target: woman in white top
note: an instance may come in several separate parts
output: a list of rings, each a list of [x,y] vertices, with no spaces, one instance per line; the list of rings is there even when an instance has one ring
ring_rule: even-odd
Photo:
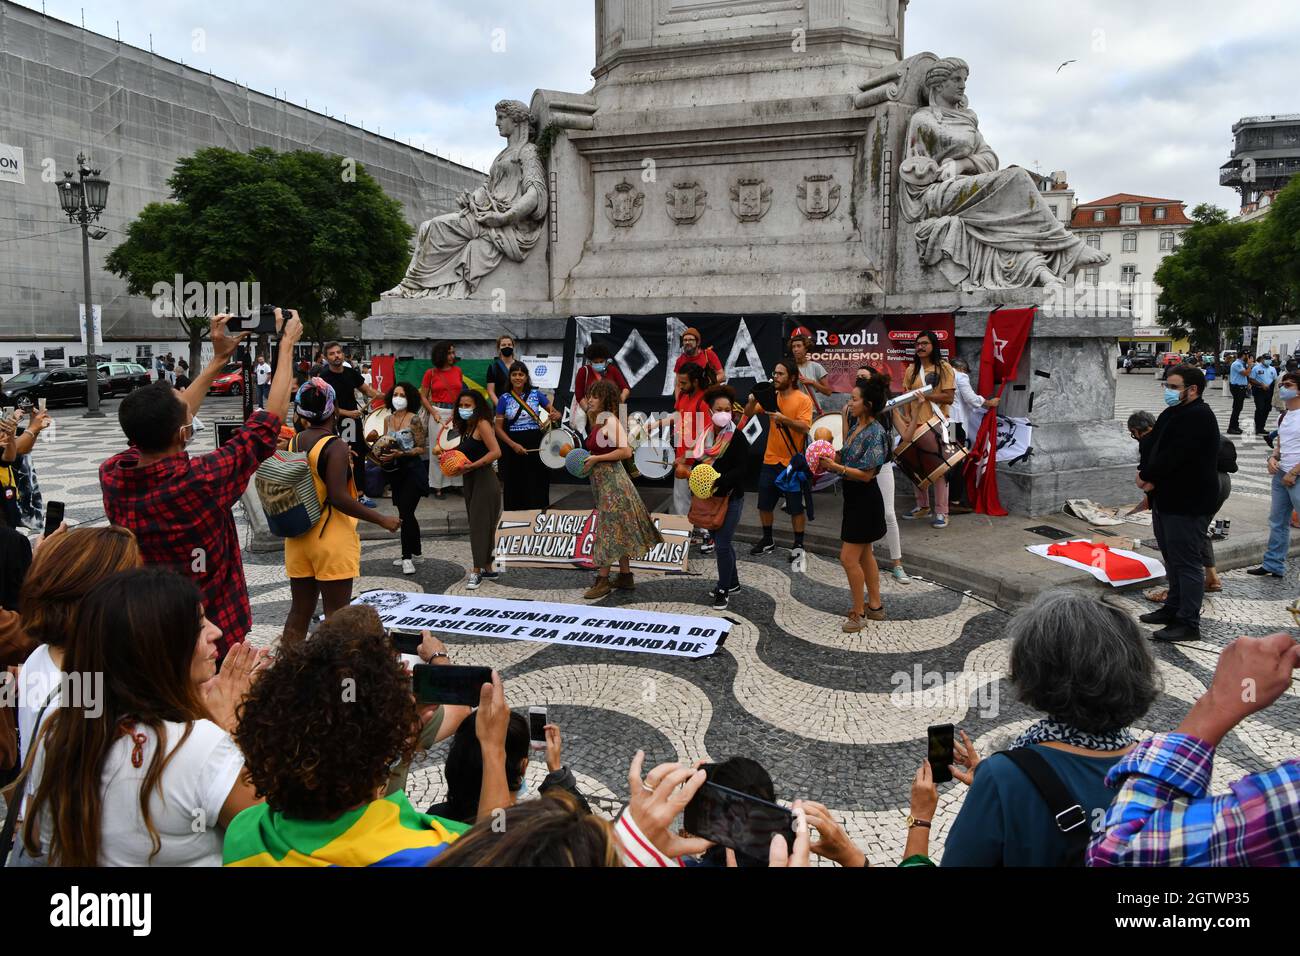
[[[235,706],[247,689],[261,655],[241,643],[228,654],[220,676],[214,679],[219,629],[204,617],[200,592],[188,578],[155,567],[117,573],[97,585],[85,598],[75,634],[64,649],[64,672],[73,678],[65,686],[61,707],[43,721],[27,764],[34,786],[19,839],[19,861],[66,866],[220,865],[223,829],[237,813],[257,802],[252,786],[241,780],[244,758],[227,732],[233,728]]]

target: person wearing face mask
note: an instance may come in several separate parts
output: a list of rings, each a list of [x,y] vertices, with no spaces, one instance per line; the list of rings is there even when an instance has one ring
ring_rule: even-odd
[[[513,336],[506,334],[497,337],[497,355],[489,366],[487,373],[487,388],[490,405],[494,407],[501,396],[509,392],[509,369],[515,360],[516,350]]]
[[[734,546],[734,535],[743,511],[744,489],[750,450],[750,442],[736,426],[736,414],[744,409],[737,404],[735,392],[730,386],[720,385],[708,389],[703,396],[704,406],[710,417],[710,424],[701,444],[703,455],[699,462],[709,464],[720,474],[713,491],[713,498],[728,498],[727,513],[723,525],[710,536],[715,549],[718,578],[717,585],[711,593],[714,610],[727,610],[730,597],[741,590]]]
[[[1250,370],[1249,382],[1255,403],[1255,437],[1262,438],[1266,433],[1267,421],[1270,413],[1274,387],[1279,373],[1273,365],[1272,357],[1262,353]]]
[[[574,393],[575,407],[580,409],[585,407],[586,393],[596,381],[609,380],[620,390],[620,403],[625,403],[630,393],[630,388],[625,377],[612,358],[608,346],[598,342],[591,342],[584,352],[585,362],[576,375]]]
[[[1163,607],[1140,617],[1142,623],[1164,625],[1152,639],[1172,641],[1198,640],[1200,616],[1205,586],[1204,542],[1210,516],[1214,513],[1220,490],[1217,453],[1221,436],[1215,412],[1201,399],[1206,379],[1200,370],[1185,364],[1171,370],[1164,386],[1166,410],[1158,417],[1135,481],[1146,494],[1152,510],[1152,525],[1166,569],[1168,592]]]
[[[1300,509],[1300,411],[1300,373],[1288,372],[1281,378],[1279,395],[1285,403],[1286,409],[1278,428],[1277,439],[1267,464],[1268,472],[1272,477],[1271,500],[1269,519],[1270,531],[1266,553],[1261,565],[1246,572],[1255,576],[1282,578],[1285,572],[1285,563],[1289,547],[1292,512]]]
[[[108,522],[130,529],[136,535],[144,564],[171,568],[194,580],[201,592],[208,617],[222,632],[217,647],[222,657],[232,644],[243,641],[251,627],[251,612],[232,507],[245,491],[259,464],[274,454],[281,425],[287,418],[292,377],[293,349],[303,332],[296,312],[286,317],[277,309],[276,320],[284,322],[279,344],[280,351],[265,411],[256,409],[230,439],[213,452],[193,457],[185,450],[193,436],[192,422],[212,384],[248,333],[232,336],[226,331],[230,315],[217,315],[212,322],[213,359],[182,394],[163,381],[133,391],[119,404],[118,419],[130,447],[103,462],[98,473]]]
[[[702,338],[698,329],[690,328],[683,331],[680,341],[682,352],[674,362],[674,373],[679,376],[685,366],[692,363],[704,370],[706,388],[715,384],[725,384],[727,380],[726,374],[718,357],[711,347],[702,347]],[[673,393],[676,400],[680,384],[680,377]]]
[[[415,409],[419,407],[419,392],[411,383],[397,383],[388,393],[384,400],[391,413],[385,423],[385,433],[391,440],[378,455],[392,489],[393,501],[401,520],[402,557],[393,563],[400,566],[405,575],[415,574],[415,560],[422,555],[420,529],[416,516],[417,505],[427,492],[426,471],[423,460],[428,450],[427,432]]]
[[[495,430],[493,412],[478,391],[466,389],[458,398],[454,425],[461,438],[458,448],[469,460],[462,472],[465,504],[470,532],[473,567],[466,584],[467,590],[476,590],[483,579],[494,580],[500,576],[493,568],[493,553],[498,522],[502,508],[501,486],[492,466],[502,455]]]

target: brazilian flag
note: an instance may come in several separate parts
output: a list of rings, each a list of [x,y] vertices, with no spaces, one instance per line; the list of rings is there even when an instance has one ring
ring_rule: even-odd
[[[487,397],[487,373],[493,359],[460,359],[456,364],[461,371],[465,385]],[[425,372],[434,366],[429,359],[396,359],[394,366],[395,382],[408,382],[419,387]]]

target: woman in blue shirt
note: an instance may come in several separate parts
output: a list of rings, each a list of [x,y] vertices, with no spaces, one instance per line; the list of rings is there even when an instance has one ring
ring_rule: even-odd
[[[853,389],[846,409],[850,426],[838,461],[826,461],[828,470],[843,477],[844,504],[841,534],[842,542],[840,558],[853,596],[854,606],[841,629],[848,634],[863,630],[863,618],[882,622],[886,617],[881,598],[878,566],[872,548],[873,543],[885,537],[886,523],[883,498],[876,480],[877,471],[889,460],[890,452],[886,431],[875,418],[887,401],[884,379],[877,377],[867,381],[859,380]]]
[[[500,463],[504,510],[546,510],[549,506],[550,473],[537,454],[544,431],[561,416],[541,391],[533,388],[527,366],[517,360],[510,366],[510,391],[499,397],[496,408],[495,430],[502,447]]]
[[[1146,713],[1160,691],[1156,667],[1142,630],[1127,613],[1080,592],[1061,590],[1045,593],[1012,619],[1005,635],[1012,641],[1009,676],[1021,702],[1046,715],[1020,734],[1007,750],[981,760],[965,734],[955,748],[954,776],[971,785],[945,843],[942,866],[1083,866],[1088,837],[1103,831],[1104,814],[1117,793],[1104,784],[1106,773],[1138,742],[1128,726]],[[1056,779],[1070,806],[1054,806],[1017,761],[1032,760]]]

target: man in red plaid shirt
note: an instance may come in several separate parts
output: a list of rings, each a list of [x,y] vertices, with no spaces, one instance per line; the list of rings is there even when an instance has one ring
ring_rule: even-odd
[[[134,532],[145,564],[165,566],[192,578],[203,593],[206,617],[220,628],[219,653],[223,659],[232,644],[243,641],[251,627],[251,613],[232,507],[245,491],[258,465],[275,452],[282,420],[287,416],[293,373],[293,348],[303,330],[296,313],[291,313],[280,336],[279,357],[266,409],[254,411],[239,431],[221,447],[208,454],[191,457],[185,449],[193,437],[193,420],[212,383],[248,333],[230,337],[226,330],[230,315],[217,315],[212,321],[213,359],[182,393],[161,381],[132,392],[118,407],[119,422],[131,447],[104,461],[99,470],[107,519]]]

